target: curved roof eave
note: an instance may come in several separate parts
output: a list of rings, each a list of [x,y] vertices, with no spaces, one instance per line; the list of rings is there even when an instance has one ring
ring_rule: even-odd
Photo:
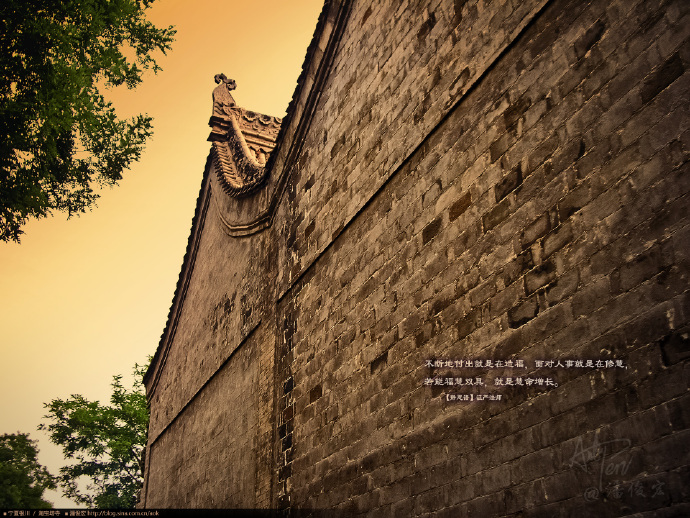
[[[326,0],[319,17],[315,31],[307,51],[296,87],[276,139],[276,145],[265,166],[268,175],[276,175],[280,177],[266,214],[262,214],[254,228],[259,231],[269,226],[285,185],[289,170],[299,154],[304,137],[309,126],[323,85],[327,77],[337,47],[345,27],[352,0]],[[168,350],[173,338],[191,276],[211,195],[209,177],[213,162],[213,151],[207,159],[184,258],[165,327],[153,358],[144,378],[148,400],[152,397],[166,359]]]

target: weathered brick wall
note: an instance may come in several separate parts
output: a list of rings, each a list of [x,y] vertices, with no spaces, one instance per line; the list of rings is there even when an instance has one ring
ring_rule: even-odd
[[[253,432],[258,426],[258,368],[257,345],[250,343],[240,348],[226,367],[219,372],[192,403],[152,446],[149,453],[152,467],[147,484],[158,489],[149,493],[146,504],[151,507],[255,507],[255,483],[257,458],[253,454]]]
[[[331,1],[322,20],[327,29],[315,41],[303,85],[317,85],[313,120],[307,96],[297,96],[294,106],[309,124],[286,128],[267,190],[241,202],[220,198],[201,208],[182,279],[164,342],[169,345],[148,385],[152,410],[144,494],[147,507],[248,507],[339,508],[347,515],[404,516],[570,516],[681,515],[688,512],[688,335],[690,328],[688,297],[688,207],[690,7],[684,0],[577,0],[388,2]],[[228,236],[220,217],[233,209],[250,219],[253,206],[266,205],[285,167],[287,186],[268,229],[240,238]],[[328,40],[342,4],[349,14],[331,63]]]
[[[161,354],[156,366],[161,377],[155,383],[153,375],[148,385],[151,413],[142,504],[148,507],[246,507],[270,507],[273,470],[274,361],[276,340],[272,325],[266,325],[265,300],[270,297],[266,287],[272,284],[265,276],[270,247],[266,243],[267,233],[239,239],[228,237],[213,200],[200,208],[198,240],[185,262],[189,267],[189,282],[179,286],[180,312],[169,324],[169,343],[165,355]],[[212,169],[209,179],[212,189],[222,194]]]
[[[216,213],[214,202],[210,200],[196,252],[196,259],[191,262],[191,273],[188,287],[183,289],[183,301],[178,321],[171,339],[171,345],[153,396],[149,436],[156,436],[180,411],[203,385],[217,370],[261,318],[262,301],[266,296],[264,287],[265,236],[259,235],[241,239],[233,239],[224,232],[223,226]],[[215,184],[217,180],[213,173],[210,180]]]
[[[148,457],[150,465],[147,481],[149,489],[146,500],[147,507],[179,508],[266,508],[271,506],[270,500],[274,461],[271,457],[273,436],[272,415],[272,369],[274,336],[268,337],[262,329],[258,328],[208,381],[204,387],[163,433],[156,437],[150,446]]]
[[[583,2],[557,0],[540,3],[439,2],[414,4],[394,2],[354,3],[344,37],[302,157],[277,220],[280,263],[276,323],[283,331],[278,343],[278,443],[280,467],[276,506],[340,508],[352,514],[374,511],[376,516],[413,516],[443,510],[450,516],[565,515],[619,516],[645,511],[654,516],[687,511],[688,443],[687,351],[688,315],[688,76],[690,22],[686,2]],[[525,369],[427,368],[429,359],[525,361]],[[541,360],[620,360],[626,367],[535,368]],[[494,378],[551,378],[558,386],[494,386]],[[426,378],[482,377],[485,386],[424,385]],[[444,394],[501,394],[501,401],[446,402]]]
[[[491,8],[476,6],[477,2],[443,3],[437,2],[399,2],[353,3],[345,34],[335,58],[294,176],[290,198],[297,198],[283,209],[292,213],[292,219],[279,215],[277,221],[284,226],[282,241],[288,243],[280,262],[279,289],[284,290],[333,239],[410,154],[448,111],[533,17],[545,0],[533,0],[526,2],[504,2],[492,4]]]

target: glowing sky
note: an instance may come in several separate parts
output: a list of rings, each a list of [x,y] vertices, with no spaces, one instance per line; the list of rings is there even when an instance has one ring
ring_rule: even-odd
[[[164,71],[146,76],[143,84],[133,91],[113,91],[109,96],[122,117],[146,113],[154,118],[154,133],[141,160],[126,172],[119,186],[103,191],[96,210],[68,221],[63,214],[27,224],[21,244],[0,244],[0,344],[2,351],[0,433],[26,432],[39,441],[39,460],[55,475],[63,464],[61,450],[36,429],[46,411],[42,403],[79,393],[92,400],[108,401],[113,374],[124,374],[127,383],[133,366],[154,353],[163,330],[186,246],[209,146],[207,139],[214,75],[222,72],[238,82],[234,97],[240,107],[282,117],[290,100],[324,0],[265,0],[261,1],[157,0],[147,16],[158,27],[174,25],[178,32],[171,52],[158,60]],[[58,507],[74,507],[74,503],[62,497],[58,491],[45,494]]]

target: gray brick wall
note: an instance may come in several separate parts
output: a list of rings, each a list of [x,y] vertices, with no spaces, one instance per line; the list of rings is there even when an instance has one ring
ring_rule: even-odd
[[[250,237],[232,238],[224,233],[216,212],[208,210],[177,330],[153,396],[145,505],[282,507],[339,509],[349,516],[676,516],[690,512],[688,494],[688,249],[690,9],[686,1],[485,1],[354,2],[296,163],[270,228]],[[214,412],[233,422],[219,432],[217,444],[207,440]],[[187,441],[200,445],[195,462],[178,464]],[[445,361],[482,361],[482,366],[458,367]],[[216,469],[226,489],[203,477]],[[223,464],[228,459],[243,468],[242,475]],[[177,465],[177,483],[164,476]],[[450,395],[472,396],[473,401],[449,400]]]
[[[259,363],[256,344],[248,343],[239,350],[226,367],[221,370],[150,448],[149,454],[151,467],[148,478],[148,486],[157,489],[150,492],[147,503],[148,507],[199,507],[203,508],[256,507],[255,490],[258,458],[253,453],[254,430],[258,428],[259,404],[257,391]]]
[[[432,4],[356,3],[319,113],[322,132],[315,129],[283,214],[286,267],[278,275],[284,294],[277,311],[290,321],[291,348],[281,374],[291,380],[288,421],[292,432],[285,482],[290,506],[335,508],[378,516],[425,515],[431,511],[450,516],[557,515],[615,516],[669,508],[677,512],[686,500],[687,455],[677,455],[687,440],[687,352],[687,270],[688,46],[687,8],[682,2],[552,2],[490,8],[470,2]],[[423,386],[426,378],[458,376],[456,369],[426,369],[426,359],[525,359],[525,370],[463,370],[484,379],[486,387]],[[536,369],[536,360],[622,360],[627,369]],[[553,377],[558,387],[494,387],[497,372],[502,377]],[[618,475],[599,457],[584,464],[580,453],[597,444],[629,467]],[[446,402],[445,393],[500,392],[502,401]],[[611,473],[599,480],[593,473],[603,464]],[[675,356],[663,352],[673,341]]]

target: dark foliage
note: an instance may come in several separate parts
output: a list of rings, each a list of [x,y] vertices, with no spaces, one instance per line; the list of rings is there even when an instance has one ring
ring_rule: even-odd
[[[47,509],[52,508],[52,504],[42,499],[43,493],[46,489],[56,489],[55,478],[42,466],[37,461],[37,449],[34,441],[30,440],[28,434],[18,433],[0,435],[0,508],[11,508]]]
[[[160,70],[151,53],[159,50],[164,53],[169,49],[175,32],[172,28],[158,29],[145,19],[145,12],[154,0],[3,0],[0,4],[0,241],[19,241],[23,226],[29,218],[42,218],[55,211],[66,212],[68,216],[81,213],[92,207],[97,197],[93,187],[115,185],[122,177],[122,172],[140,157],[146,138],[152,134],[151,117],[140,116],[127,120],[119,120],[112,105],[106,101],[101,91],[105,88],[122,85],[132,88],[141,82],[144,69]]]

